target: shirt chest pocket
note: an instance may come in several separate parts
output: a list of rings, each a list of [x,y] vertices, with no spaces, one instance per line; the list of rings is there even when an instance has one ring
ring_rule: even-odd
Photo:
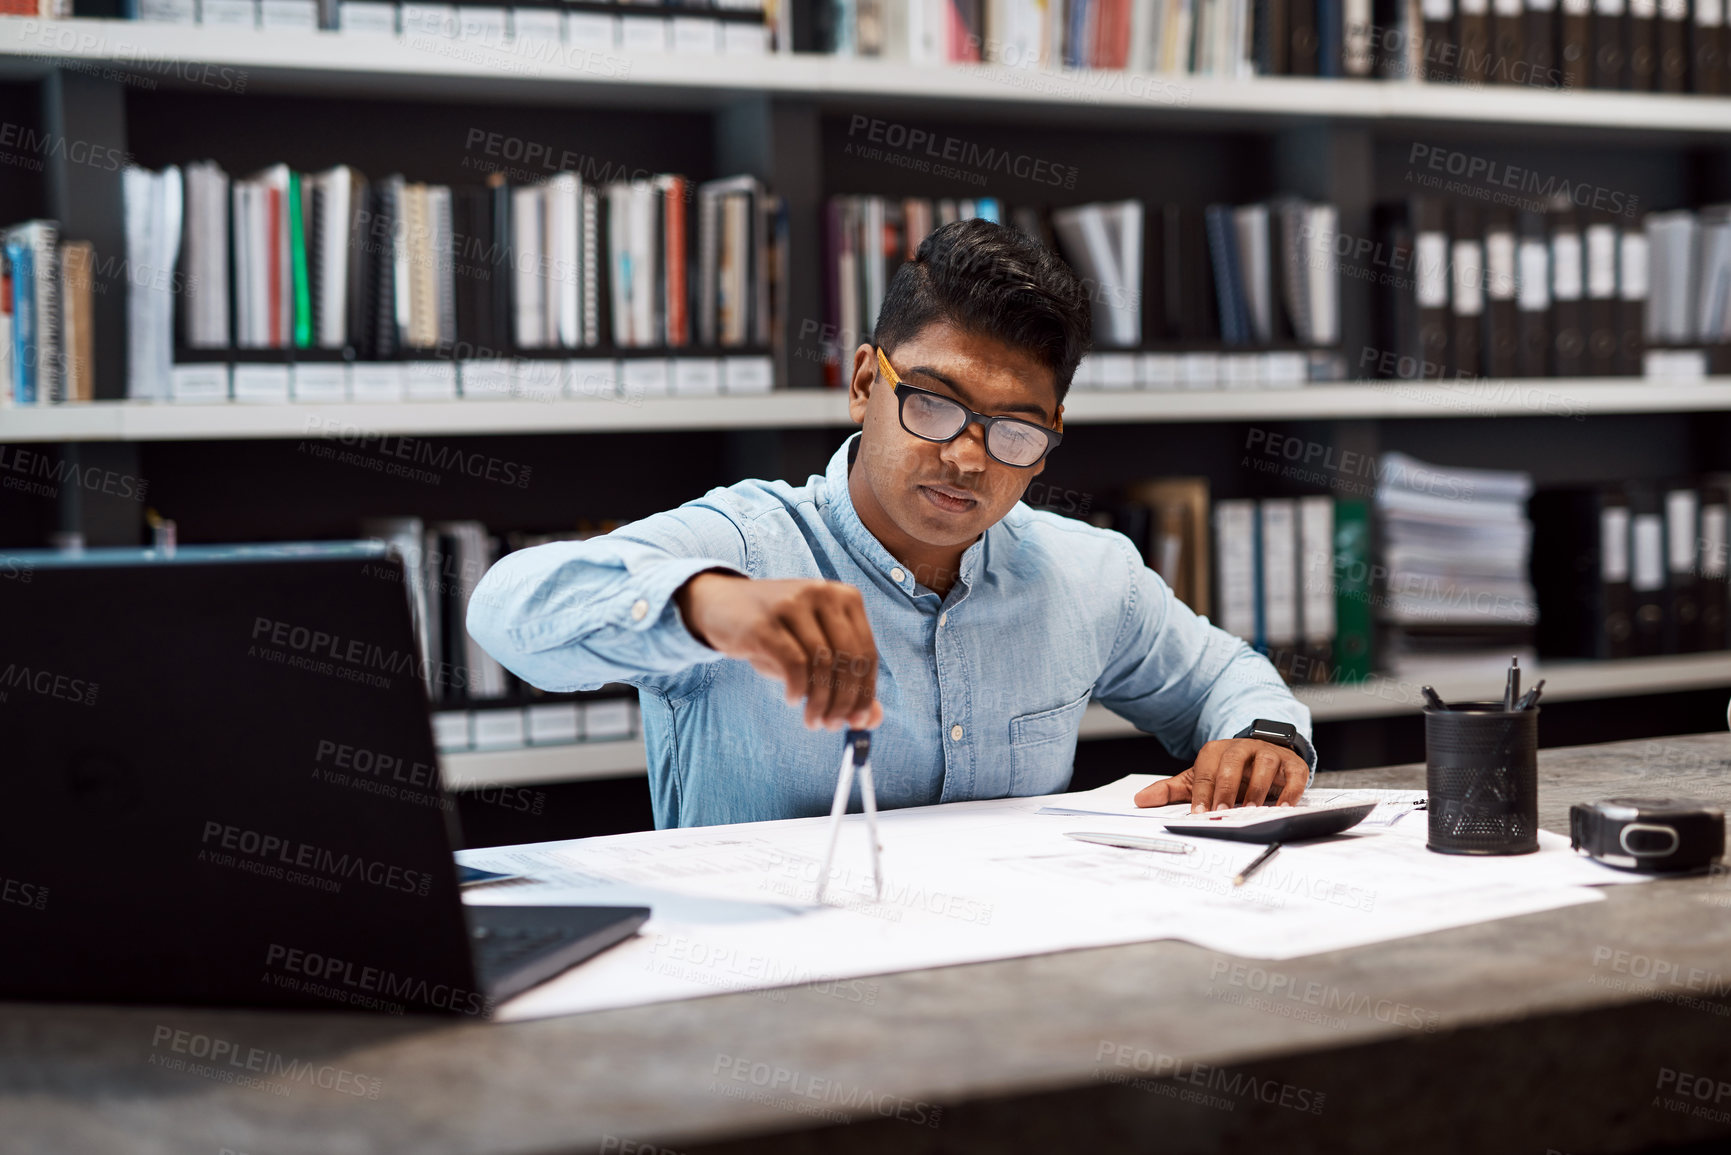
[[[1014,796],[1040,795],[1062,791],[1068,784],[1071,776],[1080,723],[1091,695],[1091,689],[1074,700],[1056,708],[1014,717],[1010,723],[1011,774],[1010,793]]]

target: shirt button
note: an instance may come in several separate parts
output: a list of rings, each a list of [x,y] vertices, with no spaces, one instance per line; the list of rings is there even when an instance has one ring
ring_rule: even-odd
[[[895,582],[900,583],[905,580],[905,571],[898,567],[891,570],[890,575]]]
[[[950,735],[953,741],[960,741],[963,735],[963,729],[961,725],[958,724],[951,726]]]
[[[947,612],[940,616],[938,625],[941,627],[947,624]]]
[[[632,605],[630,613],[633,620],[638,621],[642,620],[646,615],[648,611],[648,604],[646,600],[640,599]]]

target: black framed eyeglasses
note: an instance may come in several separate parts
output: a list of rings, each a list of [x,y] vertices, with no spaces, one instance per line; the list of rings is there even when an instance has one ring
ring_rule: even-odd
[[[1030,468],[1038,463],[1062,442],[1061,423],[1057,430],[1020,418],[988,416],[971,410],[952,398],[909,385],[902,381],[880,347],[875,351],[883,376],[892,383],[902,427],[912,435],[931,442],[948,443],[961,435],[971,423],[984,426],[984,441],[987,452],[995,461],[1017,468]]]

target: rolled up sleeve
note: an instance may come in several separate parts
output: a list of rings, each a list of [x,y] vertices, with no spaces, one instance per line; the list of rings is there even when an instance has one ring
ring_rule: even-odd
[[[1107,665],[1095,689],[1095,699],[1158,739],[1176,756],[1190,757],[1206,742],[1233,737],[1259,718],[1289,722],[1310,739],[1311,721],[1308,709],[1293,696],[1269,661],[1240,639],[1216,627],[1179,600],[1157,573],[1145,566],[1126,539],[1123,550],[1128,569],[1124,613]]]
[[[745,535],[717,491],[697,501],[584,541],[550,543],[508,554],[487,572],[471,597],[466,623],[469,633],[487,652],[524,681],[550,691],[589,690],[614,682],[666,687],[690,670],[723,657],[693,637],[679,615],[673,594],[695,574],[713,569],[748,574],[749,560]]]

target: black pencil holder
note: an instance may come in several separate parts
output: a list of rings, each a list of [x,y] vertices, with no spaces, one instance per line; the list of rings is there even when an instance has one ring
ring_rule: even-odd
[[[1536,852],[1538,846],[1536,751],[1538,708],[1507,712],[1499,702],[1452,703],[1444,710],[1426,709],[1426,771],[1428,798],[1428,849],[1442,853],[1476,855],[1509,855]]]

